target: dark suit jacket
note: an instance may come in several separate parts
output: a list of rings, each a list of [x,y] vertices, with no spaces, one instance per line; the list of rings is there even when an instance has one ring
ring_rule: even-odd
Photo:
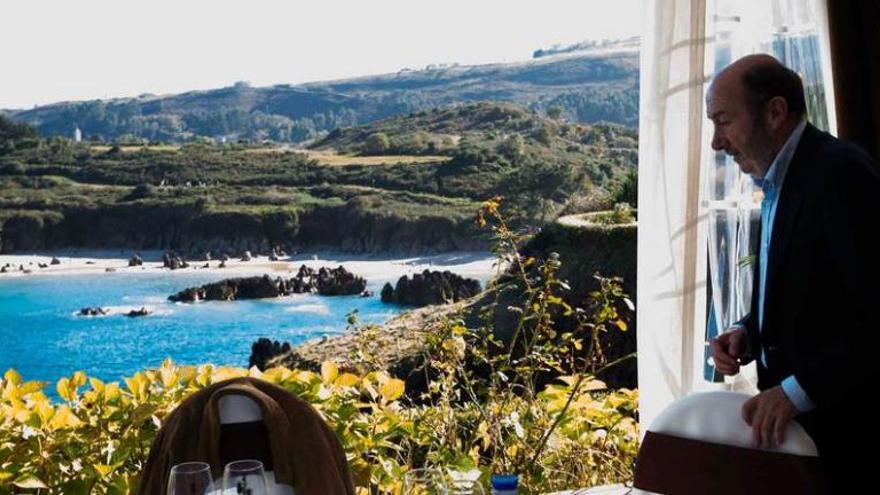
[[[758,267],[755,268],[755,281],[750,314],[742,321],[748,331],[751,359],[758,359],[762,347],[766,353],[767,368],[759,362],[759,389],[772,388],[792,373],[818,408],[834,407],[855,393],[864,392],[864,386],[877,384],[880,342],[880,242],[880,177],[869,157],[863,150],[807,125],[795,152],[783,183],[775,217],[768,261],[763,330],[758,330]]]
[[[758,329],[758,270],[756,266],[751,311],[741,322],[747,329],[750,345],[748,360],[758,358],[759,390],[767,390],[793,374],[817,408],[797,418],[816,441],[821,456],[834,450],[835,427],[844,435],[864,435],[863,429],[878,430],[873,426],[853,428],[849,421],[865,418],[859,405],[876,394],[880,364],[880,225],[880,176],[868,155],[861,149],[807,125],[794,154],[783,183],[774,221],[768,261],[763,330]],[[761,348],[766,352],[767,368],[759,359]]]

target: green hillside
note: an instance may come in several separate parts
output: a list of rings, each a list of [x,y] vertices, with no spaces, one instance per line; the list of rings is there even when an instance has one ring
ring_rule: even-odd
[[[11,118],[32,124],[45,136],[57,135],[71,137],[78,126],[86,139],[110,141],[188,142],[201,138],[255,141],[298,142],[321,137],[332,130],[366,123],[395,115],[477,101],[510,102],[544,114],[557,112],[570,121],[583,123],[608,122],[635,126],[638,114],[638,52],[599,55],[583,54],[538,58],[529,62],[467,66],[435,67],[346,80],[255,88],[243,82],[226,88],[160,96],[146,94],[132,98],[59,103],[25,110],[4,110]]]
[[[565,208],[578,210],[580,198],[603,198],[618,188],[635,167],[637,148],[635,131],[622,126],[573,124],[544,117],[512,104],[477,103],[395,117],[333,132],[306,150],[199,144],[124,147],[76,143],[57,137],[39,138],[25,126],[4,125],[10,135],[0,141],[0,238],[4,252],[61,247],[124,247],[142,249],[174,248],[197,254],[206,250],[236,252],[246,249],[264,253],[276,245],[292,249],[308,246],[324,246],[359,252],[394,251],[438,251],[479,248],[485,245],[470,221],[480,202],[495,195],[507,196],[518,211],[518,222],[539,224],[555,217]]]

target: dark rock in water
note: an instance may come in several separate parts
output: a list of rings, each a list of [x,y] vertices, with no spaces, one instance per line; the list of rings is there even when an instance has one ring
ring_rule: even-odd
[[[297,274],[297,278],[302,278],[311,277],[315,275],[315,270],[303,264],[300,267]]]
[[[405,276],[401,277],[392,291],[390,284],[386,284],[382,291],[382,301],[388,303],[396,303],[410,305],[421,306],[452,303],[469,298],[481,292],[481,287],[477,280],[464,278],[448,271],[432,271],[426,270],[421,273],[414,274],[411,279]]]
[[[60,260],[57,257],[53,257],[50,262],[51,265],[57,265],[61,264]]]
[[[175,302],[193,302],[201,300],[225,300],[269,298],[292,294],[317,292],[323,295],[355,295],[364,293],[366,280],[349,272],[342,267],[334,269],[321,268],[318,272],[302,265],[296,277],[290,279],[272,278],[268,275],[227,279],[198,287],[188,288],[167,298]]]
[[[128,265],[129,267],[142,266],[143,264],[143,259],[137,254],[136,254],[129,260]]]
[[[48,268],[49,265],[45,263],[38,263],[38,267],[41,268]]]
[[[148,315],[152,313],[144,307],[143,307],[138,310],[132,310],[125,314],[126,317],[140,317]]]
[[[163,267],[173,270],[184,268],[188,268],[189,264],[181,257],[172,252],[167,252],[163,254]]]
[[[4,267],[0,268],[0,273],[6,273],[7,271],[7,266],[2,266]]]
[[[240,259],[240,261],[244,262],[251,261],[252,257],[251,252],[249,251],[244,251]]]
[[[383,287],[381,291],[381,298],[382,302],[389,303],[394,303],[394,287],[390,283],[386,283]]]
[[[111,273],[109,272],[114,272],[117,270],[114,268],[110,267],[106,267],[105,270],[105,272]]]
[[[206,262],[202,267],[202,268],[207,269],[205,268],[210,268],[210,264]]]
[[[225,268],[226,266],[226,260],[222,260],[218,266],[218,268]]]
[[[273,341],[267,338],[260,338],[253,344],[248,366],[250,367],[255,366],[262,370],[266,368],[267,363],[273,358],[280,355],[285,354],[290,351],[291,347],[289,342],[281,343],[277,341]]]
[[[252,299],[277,297],[285,293],[283,290],[286,284],[282,279],[272,279],[267,275],[262,276],[228,279],[198,287],[189,288],[169,297],[172,302],[193,302],[201,300],[214,300],[226,301],[238,299]]]
[[[362,293],[366,287],[366,280],[349,272],[344,267],[340,266],[335,269],[328,269],[323,267],[318,271],[317,278],[317,285],[318,293],[322,295],[354,295]]]
[[[178,293],[168,297],[168,300],[175,302],[196,302],[205,298],[205,289],[202,287],[192,287],[179,292]]]
[[[369,290],[364,290],[361,294],[360,296],[363,298],[367,298],[374,297],[374,292]]]
[[[105,315],[109,312],[107,309],[99,307],[85,307],[80,310],[79,315],[82,316],[96,316]]]

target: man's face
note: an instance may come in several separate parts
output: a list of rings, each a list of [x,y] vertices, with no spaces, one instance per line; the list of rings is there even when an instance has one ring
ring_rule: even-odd
[[[711,145],[714,150],[722,151],[731,156],[743,172],[757,178],[763,178],[772,160],[773,155],[770,129],[765,121],[764,116],[753,111],[740,84],[730,78],[719,77],[710,87],[707,96],[707,113],[714,126],[714,130]]]

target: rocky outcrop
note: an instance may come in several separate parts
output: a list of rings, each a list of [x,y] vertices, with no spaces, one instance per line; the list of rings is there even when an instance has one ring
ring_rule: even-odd
[[[287,342],[281,343],[277,341],[273,341],[267,338],[259,338],[252,346],[251,354],[249,358],[248,368],[256,366],[260,369],[267,369],[267,364],[271,359],[290,352],[292,346]]]
[[[328,269],[323,267],[319,270],[315,279],[318,293],[322,295],[349,295],[362,294],[366,287],[366,280],[349,272],[344,267],[340,266],[334,269]]]
[[[173,270],[190,267],[189,266],[185,259],[173,252],[165,252],[163,255],[163,267]]]
[[[421,306],[452,303],[472,297],[482,291],[478,280],[464,278],[448,271],[432,271],[426,270],[421,273],[414,274],[411,278],[404,276],[400,278],[393,289],[389,283],[384,286],[381,293],[382,301],[388,303],[394,303],[417,306]]]
[[[143,259],[137,254],[136,254],[129,260],[128,265],[129,267],[142,266],[143,264]]]
[[[302,265],[295,277],[288,279],[278,277],[273,279],[268,275],[227,279],[197,287],[191,287],[169,297],[170,302],[193,302],[203,300],[228,301],[240,299],[248,299],[271,298],[300,293],[317,293],[321,295],[360,295],[366,287],[366,280],[349,272],[343,266],[333,269],[323,267],[318,270]]]
[[[152,312],[145,308],[146,307],[141,307],[140,309],[132,310],[127,313],[123,314],[127,317],[140,317],[147,316],[152,313]]]
[[[51,265],[60,265],[61,263],[61,262],[58,258],[53,256],[50,262]]]
[[[272,279],[267,275],[262,276],[227,279],[197,287],[188,288],[168,298],[172,302],[193,302],[202,300],[229,301],[239,299],[252,299],[277,297],[283,294],[284,281],[280,278]]]
[[[80,310],[78,314],[81,316],[99,316],[108,314],[109,311],[107,309],[100,307],[85,307]]]

